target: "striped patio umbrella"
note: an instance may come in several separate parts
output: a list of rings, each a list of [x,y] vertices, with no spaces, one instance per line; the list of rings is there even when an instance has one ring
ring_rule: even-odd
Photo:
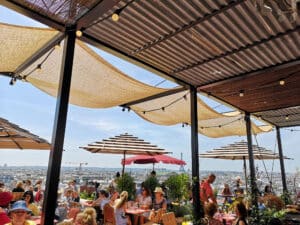
[[[22,149],[43,150],[49,150],[51,146],[46,140],[39,137],[33,134],[26,130],[21,128],[15,124],[12,123],[7,120],[0,118],[0,148],[3,149],[19,149],[24,150]]]
[[[246,187],[247,189],[247,176],[246,163],[246,159],[249,159],[248,150],[248,144],[246,141],[242,140],[243,141],[236,142],[232,144],[208,151],[199,155],[200,158],[213,158],[217,159],[234,160],[243,160],[244,162],[244,171],[245,175]],[[279,154],[276,153],[270,150],[268,150],[264,148],[257,145],[252,145],[254,159],[259,160],[271,160],[278,159],[280,158]],[[289,159],[291,158],[285,157],[283,158],[285,159]]]
[[[123,155],[123,159],[125,162],[126,156],[127,155],[158,155],[171,153],[172,152],[168,152],[161,148],[158,148],[157,146],[136,137],[127,133],[112,137],[111,137],[107,139],[103,139],[103,140],[99,142],[95,142],[91,144],[87,144],[89,146],[79,147],[86,150],[92,153],[96,153],[117,154],[121,154]],[[125,165],[123,164],[122,174],[124,174]]]

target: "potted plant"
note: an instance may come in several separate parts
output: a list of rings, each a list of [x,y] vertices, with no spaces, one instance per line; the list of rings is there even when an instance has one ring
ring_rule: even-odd
[[[134,200],[135,197],[136,187],[134,180],[134,178],[127,173],[125,173],[116,181],[117,183],[117,190],[118,192],[127,191],[128,193],[128,200]]]

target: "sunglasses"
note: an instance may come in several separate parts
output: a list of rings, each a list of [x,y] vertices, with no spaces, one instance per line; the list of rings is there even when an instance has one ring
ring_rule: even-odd
[[[24,214],[28,212],[24,211],[13,211],[13,213],[20,214]]]

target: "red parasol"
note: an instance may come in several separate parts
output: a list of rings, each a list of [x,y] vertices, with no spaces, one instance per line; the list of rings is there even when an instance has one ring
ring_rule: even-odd
[[[180,165],[186,165],[185,161],[179,159],[166,155],[138,155],[136,156],[127,158],[127,159],[121,161],[122,165],[128,165],[133,163],[137,164],[160,163]]]

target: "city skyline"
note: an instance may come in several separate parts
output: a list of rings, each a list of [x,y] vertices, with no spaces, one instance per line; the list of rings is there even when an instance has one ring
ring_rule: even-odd
[[[190,137],[190,127],[183,127],[179,124],[172,126],[161,126],[149,123],[132,112],[123,112],[120,107],[116,107],[108,109],[89,109],[70,105],[69,108],[62,165],[65,166],[69,162],[88,162],[90,166],[107,167],[120,167],[122,156],[116,155],[92,154],[84,150],[77,148],[92,142],[97,141],[124,133],[128,133],[138,137],[164,148],[168,151],[172,151],[174,157],[180,158],[180,154],[183,153],[183,158],[187,163],[186,168],[191,168]],[[0,116],[41,137],[51,141],[52,129],[55,112],[56,99],[42,92],[34,87],[29,83],[18,81],[13,86],[9,85],[10,78],[0,76],[1,97],[0,102],[2,110],[0,110]],[[9,165],[36,165],[47,166],[48,163],[49,151],[11,150],[1,150],[0,166],[6,163]],[[99,50],[96,50],[101,56],[126,74],[138,80],[149,84],[153,86],[163,81],[163,78],[157,76],[136,66],[130,64],[109,54]],[[290,129],[282,129],[282,140],[284,155],[295,160],[285,161],[286,171],[291,172],[295,171],[300,158],[296,153],[297,151],[299,132],[291,132]],[[233,170],[242,171],[242,161],[231,161],[212,159],[200,159],[200,170]],[[246,137],[228,137],[215,139],[199,135],[199,151],[200,153],[229,144],[235,141],[246,140]],[[3,7],[0,7],[0,22],[31,26],[41,26],[40,24],[15,13]],[[276,133],[273,131],[267,134],[261,134],[257,137],[258,145],[276,151]],[[219,103],[213,101],[202,97],[211,107],[218,107]],[[173,87],[177,85],[170,82],[164,82],[161,87]],[[165,168],[180,168],[177,166],[169,166],[160,164],[155,167]],[[279,161],[274,162],[276,172],[280,170]],[[273,161],[265,162],[270,169]],[[218,110],[229,110],[225,107],[219,107]],[[257,144],[255,138],[253,138],[253,144]],[[255,162],[263,167],[262,162]],[[299,130],[299,126],[291,129]],[[131,165],[130,167],[134,168],[139,166]],[[145,167],[152,167],[152,165],[145,165]]]

